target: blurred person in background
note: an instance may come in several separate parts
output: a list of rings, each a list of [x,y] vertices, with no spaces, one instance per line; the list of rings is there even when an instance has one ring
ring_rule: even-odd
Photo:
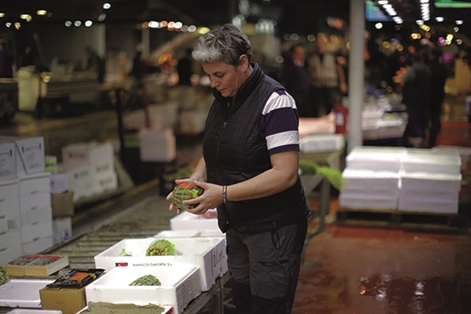
[[[5,41],[2,39],[0,39],[0,78],[12,78],[13,76],[13,58],[10,52],[7,50]]]
[[[446,65],[442,63],[443,52],[440,48],[436,47],[432,49],[429,58],[429,66],[431,73],[430,105],[429,106],[429,134],[428,145],[430,149],[436,145],[436,139],[441,127],[441,122],[440,120],[442,112],[443,103],[445,96],[445,84],[448,77],[448,70]]]
[[[412,64],[405,69],[405,73],[400,74],[400,83],[402,86],[403,103],[406,107],[406,111],[408,115],[408,120],[404,135],[405,143],[407,147],[421,148],[425,147],[425,131],[428,120],[428,112],[430,104],[430,94],[432,75],[429,67],[423,62],[423,58],[421,54],[412,54],[410,57]]]
[[[197,207],[186,211],[203,216],[209,209],[217,208],[219,229],[225,234],[233,298],[237,313],[251,314],[287,314],[291,312],[297,285],[302,251],[307,231],[307,220],[310,214],[298,171],[299,147],[298,116],[294,100],[281,84],[265,74],[257,63],[251,61],[252,47],[248,37],[232,24],[226,24],[199,37],[194,47],[193,58],[202,64],[203,70],[209,77],[215,98],[208,114],[203,141],[203,155],[189,179],[176,181],[176,183],[191,181],[205,190],[200,197],[182,202],[187,205],[192,204]],[[169,210],[175,208],[171,203]]]
[[[288,58],[285,64],[282,81],[283,86],[285,86],[289,94],[294,98],[300,117],[307,117],[306,104],[309,89],[309,85],[305,60],[305,54],[303,46],[300,44],[294,44],[289,51],[290,58]]]
[[[177,67],[176,66],[179,79],[178,81],[178,85],[192,86],[191,79],[192,74],[193,76],[193,60],[191,56],[193,50],[189,48],[185,50],[185,54],[182,58],[178,60]]]
[[[331,112],[336,102],[342,95],[347,93],[347,87],[345,74],[342,67],[338,62],[337,55],[334,50],[329,47],[328,39],[324,34],[320,34],[315,41],[316,48],[313,54],[308,57],[308,74],[310,84],[308,98],[307,112],[309,117],[319,117],[322,105],[326,116]]]

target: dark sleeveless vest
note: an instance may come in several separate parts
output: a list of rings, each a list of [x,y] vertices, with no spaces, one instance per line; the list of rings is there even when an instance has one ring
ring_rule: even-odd
[[[239,89],[234,104],[229,106],[230,99],[224,98],[218,91],[214,91],[215,99],[210,109],[206,123],[203,142],[203,154],[206,165],[208,182],[223,185],[229,185],[244,181],[258,175],[272,167],[264,135],[259,133],[259,120],[266,102],[273,92],[279,90],[284,90],[283,86],[263,73],[257,64],[253,63],[254,71]],[[220,228],[224,233],[230,227],[240,232],[248,232],[253,233],[266,231],[306,219],[311,214],[306,204],[304,191],[299,178],[291,188],[271,196],[252,200],[240,201],[230,201],[217,207]]]

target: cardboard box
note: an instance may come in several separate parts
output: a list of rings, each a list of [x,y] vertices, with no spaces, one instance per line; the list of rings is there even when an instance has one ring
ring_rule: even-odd
[[[48,255],[21,255],[7,264],[3,264],[3,266],[11,276],[16,276],[46,277],[69,265],[68,256]]]
[[[0,137],[0,142],[10,142],[15,143],[16,149],[16,172],[17,176],[36,174],[44,172],[45,168],[45,164],[44,137],[26,137],[8,136]]]
[[[69,190],[68,177],[67,173],[63,172],[64,173],[52,173],[51,176],[51,194],[61,193],[65,193]]]
[[[175,245],[178,255],[172,256],[146,256],[146,251],[149,246],[156,238],[134,239],[124,239],[94,257],[96,267],[108,271],[116,267],[139,268],[143,268],[150,269],[155,267],[162,268],[169,270],[176,263],[188,263],[196,266],[200,268],[202,291],[206,291],[210,289],[218,277],[221,277],[228,271],[225,238],[219,237],[210,237],[206,238],[174,238],[170,241]],[[119,256],[123,249],[133,256]]]
[[[45,287],[39,291],[41,302],[41,308],[47,310],[60,310],[64,314],[75,314],[85,307],[87,304],[85,292],[85,287],[79,288],[53,288]]]
[[[41,252],[53,246],[53,244],[52,235],[48,237],[44,237],[36,238],[34,241],[22,244],[23,252],[23,254],[36,254]]]
[[[15,144],[10,142],[2,142],[0,138],[0,181],[3,181],[15,179],[17,177],[16,168],[16,153],[17,155]]]
[[[114,268],[96,280],[85,287],[87,302],[94,302],[126,303],[143,304],[171,305],[174,309],[175,313],[182,313],[190,302],[201,294],[200,271],[195,265],[186,264],[176,264],[172,267],[166,268]],[[142,276],[151,274],[161,281],[161,286],[130,286],[130,283]]]
[[[55,218],[70,216],[74,216],[74,205],[73,201],[74,193],[73,191],[68,191],[70,192],[59,194],[51,194],[51,199],[52,217]]]
[[[20,196],[37,194],[40,193],[46,193],[50,194],[51,192],[50,182],[51,178],[50,177],[51,173],[40,173],[42,174],[29,175],[25,176],[21,176],[19,182],[19,190]]]
[[[20,194],[19,185],[19,180],[15,179],[15,180],[4,181],[0,181],[0,202],[3,202],[10,199],[18,199]]]

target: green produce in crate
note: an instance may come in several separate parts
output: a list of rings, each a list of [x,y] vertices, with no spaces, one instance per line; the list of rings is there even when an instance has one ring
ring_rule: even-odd
[[[136,279],[128,285],[133,286],[161,286],[161,284],[160,280],[153,275],[149,274],[140,277]]]
[[[176,185],[172,192],[172,198],[171,200],[175,207],[182,210],[190,209],[196,207],[196,205],[187,205],[183,204],[183,201],[191,199],[198,197],[203,194],[204,190],[196,185],[192,183],[183,182]]]
[[[169,241],[164,239],[160,239],[152,242],[149,246],[146,251],[146,256],[172,256],[176,254],[176,252],[175,245]]]
[[[0,267],[0,285],[2,285],[8,281],[9,277],[9,275],[7,271],[1,266]]]

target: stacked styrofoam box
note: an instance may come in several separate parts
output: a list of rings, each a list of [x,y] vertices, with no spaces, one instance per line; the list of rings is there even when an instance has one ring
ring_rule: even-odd
[[[6,181],[0,181],[0,260],[0,264],[7,263],[21,255],[22,255],[21,236],[21,228],[19,183],[18,178],[14,180]]]
[[[398,209],[402,211],[430,212],[445,213],[457,213],[459,205],[459,193],[461,186],[461,176],[460,172],[461,160],[457,151],[433,151],[425,149],[408,149],[406,154],[403,157],[403,171],[401,174],[401,188],[399,196]]]
[[[218,229],[208,229],[206,230],[164,230],[152,237],[157,238],[186,238],[207,237],[224,237],[224,234]]]
[[[168,128],[163,130],[157,129],[141,129],[139,133],[140,157],[141,161],[148,162],[168,162],[174,160],[176,157],[176,140],[174,132],[172,128]]]
[[[340,134],[321,134],[317,135],[311,135],[303,136],[300,140],[300,148],[301,152],[306,153],[322,152],[337,151],[343,149],[345,144],[345,139],[344,135]]]
[[[193,135],[202,133],[204,130],[206,119],[208,112],[202,111],[193,110],[191,111],[184,111],[179,114],[179,133],[184,134],[188,134]]]
[[[0,139],[0,143],[14,143],[16,148],[15,160],[16,168],[16,177],[27,175],[35,174],[44,172],[45,168],[45,164],[44,160],[45,156],[44,147],[44,137],[26,137],[6,136],[2,136]]]
[[[471,147],[450,146],[444,145],[439,145],[433,148],[432,147],[432,151],[439,151],[437,152],[444,151],[456,151],[459,153],[461,161],[461,170],[463,171],[467,169],[469,164],[470,162],[471,164]]]
[[[203,215],[197,215],[184,211],[172,218],[171,218],[170,222],[171,230],[180,231],[187,231],[194,230],[198,231],[211,230],[217,232],[219,232],[222,237],[223,233],[219,229],[216,209],[211,209],[207,212],[209,213],[213,212],[215,214],[213,218],[208,218]]]
[[[359,170],[347,168],[343,171],[342,176],[345,182],[339,197],[339,202],[341,207],[358,208],[389,209],[396,209],[399,192],[399,173],[391,171],[381,171]]]
[[[114,166],[114,157],[113,148],[110,143],[77,143],[62,147],[62,163],[68,175],[68,181],[69,187],[74,193],[74,202],[79,200],[85,198],[111,190],[116,189],[118,185],[117,175]]]
[[[85,287],[85,290],[87,302],[105,302],[117,304],[123,303],[143,305],[151,304],[164,305],[170,305],[174,308],[174,313],[182,313],[191,301],[201,294],[200,269],[193,265],[187,264],[177,264],[172,267],[147,267],[128,269],[130,268],[115,268],[108,271],[102,276]],[[136,279],[145,275],[152,275],[159,279],[161,286],[130,286],[129,284]]]
[[[406,148],[392,147],[366,147],[362,146],[353,148],[346,158],[346,167],[342,173],[345,184],[339,196],[339,206],[347,208],[384,209],[396,209],[399,190],[399,172],[401,168],[401,157],[405,152]]]
[[[47,249],[53,245],[52,234],[52,219],[50,174],[48,173],[43,173],[21,177],[19,183],[20,203],[21,233],[23,253],[35,254]]]
[[[0,181],[5,181],[12,180],[17,178],[16,168],[17,156],[16,158],[17,152],[15,143],[11,142],[4,142],[0,136]]]
[[[144,268],[148,270],[156,267],[169,270],[177,263],[185,263],[194,265],[200,269],[202,291],[206,291],[210,289],[218,277],[222,277],[228,271],[227,262],[225,239],[221,237],[195,238],[173,238],[169,241],[173,243],[177,251],[176,256],[146,256],[146,251],[150,244],[157,239],[152,237],[143,239],[124,239],[94,257],[96,267],[104,269],[108,271],[115,267],[138,268]],[[133,256],[119,256],[123,249]]]

